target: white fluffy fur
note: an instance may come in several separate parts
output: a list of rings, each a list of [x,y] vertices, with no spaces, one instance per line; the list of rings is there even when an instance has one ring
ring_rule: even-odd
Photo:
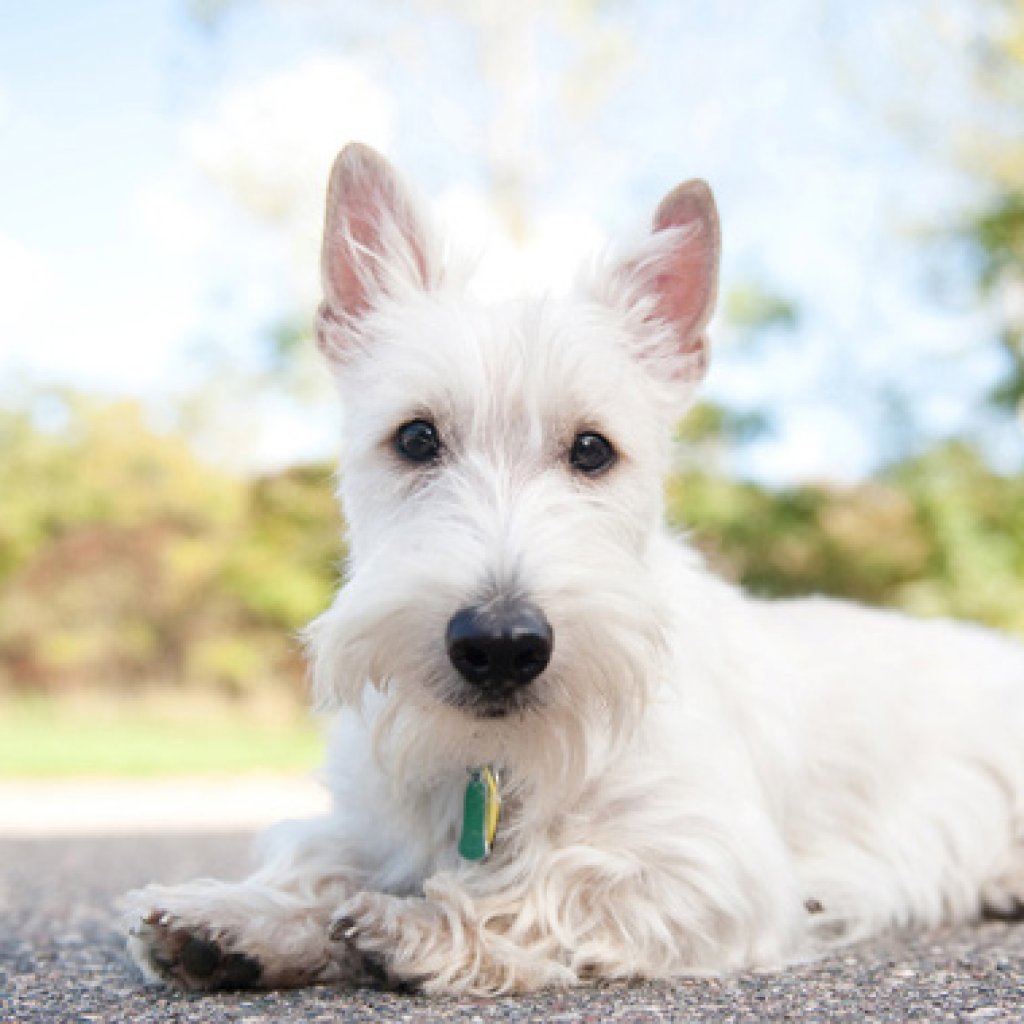
[[[126,898],[133,953],[148,975],[199,987],[222,983],[217,974],[194,976],[180,952],[191,935],[260,961],[259,985],[360,980],[365,965],[432,992],[494,993],[617,976],[656,977],[779,966],[883,929],[971,919],[985,908],[1011,912],[1024,889],[1024,647],[977,627],[923,621],[828,600],[759,602],[707,574],[696,555],[662,526],[661,482],[668,465],[671,432],[692,391],[695,344],[657,316],[666,271],[695,229],[670,225],[623,258],[590,272],[570,298],[482,306],[438,264],[440,248],[414,204],[375,154],[351,147],[336,168],[328,220],[321,344],[335,369],[344,411],[343,502],[349,523],[350,579],[308,635],[320,704],[336,708],[327,775],[336,809],[325,821],[280,826],[269,838],[265,866],[247,881],[147,888]],[[461,683],[444,654],[445,623],[458,608],[508,592],[523,595],[544,611],[554,628],[554,657],[521,710],[501,719],[480,719],[453,703]],[[483,864],[460,861],[456,840],[467,768],[484,763],[502,767],[504,811],[494,852]],[[400,464],[390,447],[396,426],[415,417],[431,417],[445,442],[445,460],[435,472]],[[572,437],[581,429],[597,429],[615,444],[620,461],[603,477],[582,480],[567,464]],[[353,208],[371,225],[356,238],[343,227]],[[698,333],[710,308],[690,317]]]

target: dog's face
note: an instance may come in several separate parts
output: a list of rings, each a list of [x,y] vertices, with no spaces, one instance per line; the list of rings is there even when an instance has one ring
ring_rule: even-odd
[[[574,297],[491,306],[476,303],[446,277],[422,218],[381,157],[361,147],[347,148],[332,174],[324,246],[325,299],[319,321],[320,342],[337,376],[345,421],[342,498],[349,526],[350,580],[316,630],[317,671],[333,695],[356,702],[368,681],[420,715],[444,715],[448,734],[463,721],[466,736],[503,736],[543,729],[542,722],[622,717],[626,706],[640,701],[661,628],[648,551],[661,516],[661,485],[672,424],[707,362],[703,331],[714,298],[718,237],[713,201],[703,185],[682,186],[661,205],[652,238],[627,258],[583,285]]]

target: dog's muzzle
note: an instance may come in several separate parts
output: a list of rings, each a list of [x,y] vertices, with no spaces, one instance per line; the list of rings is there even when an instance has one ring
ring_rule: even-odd
[[[447,625],[446,640],[448,657],[459,674],[478,691],[481,697],[491,699],[507,697],[539,676],[549,663],[553,647],[553,631],[547,619],[539,609],[525,601],[509,601],[462,609],[453,616]]]

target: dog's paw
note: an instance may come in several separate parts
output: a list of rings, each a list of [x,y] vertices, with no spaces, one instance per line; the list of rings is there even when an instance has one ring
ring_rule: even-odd
[[[1018,867],[1013,871],[983,888],[981,899],[981,912],[984,919],[1018,922],[1024,921],[1024,872]]]
[[[329,932],[332,941],[348,941],[363,951],[384,954],[398,941],[402,931],[402,917],[400,907],[406,901],[384,894],[364,891],[354,895],[339,906],[332,919]]]
[[[352,971],[358,972],[361,983],[387,989],[410,990],[416,986],[411,979],[398,976],[392,968],[393,963],[392,954],[398,943],[402,930],[402,917],[396,909],[405,901],[379,893],[362,892],[345,901],[336,911],[329,927],[329,939],[335,944],[337,957],[349,959]]]
[[[168,983],[190,991],[259,987],[264,972],[260,960],[248,953],[232,949],[229,937],[223,935],[213,936],[208,929],[185,925],[169,913],[156,909],[130,927],[128,941],[129,951],[148,981],[155,983]]]
[[[362,984],[367,974],[361,955],[327,939],[331,904],[311,902],[261,884],[215,882],[203,879],[177,886],[150,886],[123,896],[119,903],[128,936],[128,950],[148,981],[174,985],[189,990],[256,988],[287,988],[317,984]]]

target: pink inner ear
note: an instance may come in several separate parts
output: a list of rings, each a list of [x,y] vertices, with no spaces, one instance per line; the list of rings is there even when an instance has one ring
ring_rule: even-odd
[[[711,315],[716,294],[719,239],[717,216],[711,192],[703,182],[687,182],[673,190],[659,205],[654,217],[654,232],[673,228],[680,229],[677,240],[661,262],[654,280],[654,288],[657,298],[657,315],[674,325],[684,351],[691,351],[701,339],[692,336],[701,330]]]
[[[673,272],[656,275],[655,290],[658,296],[654,316],[675,326],[677,342],[677,352],[685,358],[679,364],[678,379],[698,381],[705,377],[709,364],[709,348],[706,337],[695,329],[702,324],[703,311],[708,303],[707,281],[687,268],[676,268]]]
[[[357,317],[365,313],[369,307],[366,282],[359,269],[359,257],[354,250],[357,246],[373,253],[379,252],[379,227],[375,225],[367,209],[349,207],[345,212],[345,217],[338,229],[338,237],[325,241],[325,246],[331,247],[331,255],[326,264],[325,271],[328,277],[328,296],[332,305],[336,303],[350,316]]]
[[[656,276],[654,286],[657,296],[656,315],[674,325],[682,342],[704,323],[711,293],[711,281],[702,264],[691,263],[675,259],[671,270]]]

